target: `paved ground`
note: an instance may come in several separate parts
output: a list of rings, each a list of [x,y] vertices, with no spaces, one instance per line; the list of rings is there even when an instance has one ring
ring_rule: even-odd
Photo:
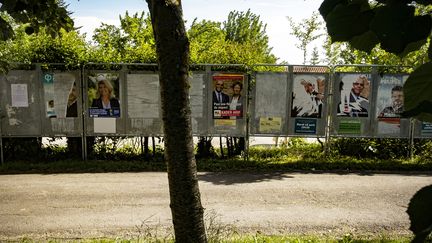
[[[405,211],[410,198],[421,187],[432,184],[432,175],[406,174],[351,174],[285,173],[274,172],[265,174],[235,173],[199,173],[202,201],[207,213],[206,219],[226,229],[234,229],[241,231],[286,234],[306,233],[327,234],[349,233],[358,234],[409,234],[409,220]],[[151,234],[159,234],[171,226],[167,180],[166,173],[103,173],[95,174],[0,175],[0,240],[20,238],[24,236],[37,237],[60,237],[73,238],[111,236],[127,236]]]

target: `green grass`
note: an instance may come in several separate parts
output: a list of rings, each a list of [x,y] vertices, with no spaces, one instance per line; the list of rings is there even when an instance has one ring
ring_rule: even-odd
[[[407,237],[393,237],[383,236],[375,238],[363,238],[347,234],[343,237],[313,236],[285,236],[263,235],[258,233],[254,235],[232,235],[226,238],[208,239],[209,243],[323,243],[321,242],[330,243],[407,243],[411,241],[411,238]],[[127,239],[118,238],[114,239],[76,239],[72,240],[60,239],[52,239],[44,240],[44,242],[50,242],[55,243],[59,242],[99,243],[170,243],[175,241],[171,238],[161,238],[159,239],[152,237],[147,238]],[[19,242],[25,243],[40,242],[37,240],[33,240],[29,238],[23,238]]]
[[[214,158],[208,159],[197,159],[197,165],[198,171],[215,172],[249,172],[282,171],[322,171],[345,172],[369,171],[426,172],[432,171],[432,161],[418,158],[413,160],[405,159],[387,159],[367,158],[361,159],[350,156],[332,155],[326,156],[320,152],[311,150],[307,151],[292,150],[280,148],[258,148],[250,149],[250,155],[248,160],[239,156],[227,159]],[[93,160],[83,161],[79,159],[26,161],[6,161],[0,168],[0,173],[87,173],[110,172],[125,172],[166,171],[166,165],[164,160],[160,157],[155,158],[139,159],[134,158],[130,159],[115,159]]]
[[[197,160],[198,171],[207,172],[258,172],[281,171],[297,171],[350,172],[410,172],[432,172],[432,162],[421,162],[405,160],[387,160],[344,158],[331,158],[309,159],[286,157],[288,158],[280,158],[254,159],[246,160],[242,158],[222,159],[205,159]],[[38,162],[20,161],[15,161],[7,162],[0,166],[0,173],[6,174],[23,173],[91,173],[114,172],[125,172],[166,171],[166,165],[164,161],[122,160],[90,160],[86,161],[76,160],[61,160],[57,161],[42,161]]]

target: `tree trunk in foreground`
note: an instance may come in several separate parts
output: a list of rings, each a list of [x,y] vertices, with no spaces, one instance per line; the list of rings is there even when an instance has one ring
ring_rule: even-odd
[[[188,81],[189,61],[189,44],[184,25],[180,0],[147,0],[151,16],[158,58],[163,119],[165,140],[165,158],[167,162],[170,196],[170,204],[173,220],[176,242],[207,242],[203,217],[203,208],[201,203],[197,177],[197,173],[193,144],[189,103],[189,85]]]

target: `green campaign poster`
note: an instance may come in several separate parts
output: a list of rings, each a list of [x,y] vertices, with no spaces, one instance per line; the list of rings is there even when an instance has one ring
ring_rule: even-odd
[[[361,134],[361,121],[357,120],[345,120],[345,119],[340,121],[339,126],[338,133],[341,134]]]

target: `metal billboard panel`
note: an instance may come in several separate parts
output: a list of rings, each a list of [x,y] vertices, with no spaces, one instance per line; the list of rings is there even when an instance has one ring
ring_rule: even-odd
[[[160,135],[163,133],[162,128],[160,92],[159,79],[159,75],[156,73],[128,73],[126,76],[127,112],[127,134],[147,136],[156,135]]]
[[[40,136],[41,132],[41,113],[40,90],[39,72],[36,70],[11,70],[8,74],[0,77],[1,81],[0,85],[1,89],[1,109],[1,130],[2,136]]]
[[[193,72],[189,77],[189,81],[191,86],[189,92],[190,103],[192,124],[192,131],[194,135],[208,136],[207,126],[208,122],[207,109],[205,109],[207,106],[207,96],[205,91],[207,76],[206,72]]]
[[[292,87],[290,107],[289,130],[288,134],[298,136],[323,136],[325,135],[327,115],[327,99],[328,95],[327,90],[329,75],[322,73],[303,73],[299,74],[294,74],[291,86]]]
[[[288,108],[287,110],[288,92],[288,73],[259,72],[255,74],[255,86],[253,92],[254,96],[253,96],[251,108],[252,114],[250,121],[250,128],[251,135],[285,135],[287,127],[287,116]]]

